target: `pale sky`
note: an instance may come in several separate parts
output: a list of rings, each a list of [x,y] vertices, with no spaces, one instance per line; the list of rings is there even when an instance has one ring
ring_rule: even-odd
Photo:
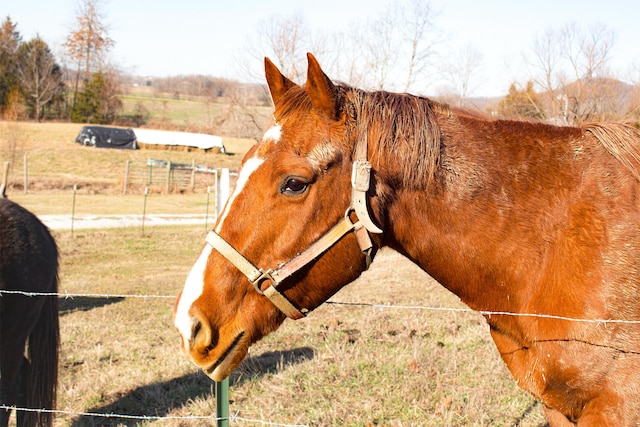
[[[113,62],[126,71],[141,76],[164,76],[198,74],[235,79],[239,77],[237,62],[241,60],[246,40],[257,33],[256,27],[274,16],[287,17],[297,13],[302,16],[309,27],[326,31],[349,31],[349,26],[381,15],[390,0],[327,0],[311,2],[296,0],[102,0],[101,4],[109,29],[109,35],[117,43],[111,53]],[[601,22],[616,33],[616,41],[610,64],[615,76],[627,81],[635,76],[632,71],[640,68],[640,2],[636,0],[552,0],[521,1],[511,0],[431,0],[431,5],[441,11],[435,22],[448,36],[446,47],[452,51],[469,45],[482,53],[482,67],[478,70],[473,96],[505,95],[511,82],[522,78],[520,67],[522,53],[530,49],[534,39],[549,27],[558,28],[572,22],[583,26]],[[78,9],[78,0],[0,0],[0,16],[10,16],[25,42],[39,33],[56,54],[72,26]],[[435,86],[426,90],[436,91]]]

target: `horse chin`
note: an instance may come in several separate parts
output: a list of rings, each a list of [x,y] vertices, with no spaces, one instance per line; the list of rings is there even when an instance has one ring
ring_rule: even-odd
[[[207,368],[203,367],[203,371],[208,377],[217,382],[221,381],[228,377],[242,362],[248,353],[248,350],[251,343],[249,334],[243,331],[236,336],[214,364]]]

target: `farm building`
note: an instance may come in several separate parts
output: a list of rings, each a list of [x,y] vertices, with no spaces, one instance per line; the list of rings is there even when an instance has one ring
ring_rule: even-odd
[[[100,148],[135,149],[137,149],[136,136],[132,129],[115,128],[99,126],[83,126],[76,138],[74,142],[87,146],[92,146]]]
[[[199,149],[207,151],[212,150],[224,153],[225,151],[221,137],[212,135],[197,133],[170,131],[151,130],[145,129],[134,129],[140,148],[145,148],[162,147],[166,149],[168,147],[184,147],[187,149]]]
[[[221,137],[207,134],[171,131],[140,129],[128,129],[99,126],[83,126],[74,142],[89,146],[103,148],[134,149],[140,148],[155,149],[165,149],[169,148],[190,150],[197,149],[206,151],[210,150],[225,153],[225,149]]]

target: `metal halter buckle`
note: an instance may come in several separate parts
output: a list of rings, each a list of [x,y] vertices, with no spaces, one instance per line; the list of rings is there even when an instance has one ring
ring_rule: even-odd
[[[372,167],[369,161],[360,159],[354,161],[353,166],[351,180],[352,186],[354,190],[359,191],[365,192],[369,190],[370,184],[370,172]]]

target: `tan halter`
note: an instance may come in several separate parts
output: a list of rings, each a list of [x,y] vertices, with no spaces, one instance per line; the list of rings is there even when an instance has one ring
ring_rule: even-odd
[[[366,259],[366,269],[370,265],[373,245],[368,232],[381,233],[381,229],[374,224],[369,215],[366,202],[366,194],[370,185],[371,164],[366,160],[367,146],[366,140],[356,148],[356,159],[353,164],[352,175],[352,194],[351,205],[341,220],[323,236],[293,258],[274,269],[265,270],[258,268],[213,230],[209,232],[205,241],[222,255],[247,277],[258,293],[265,296],[279,309],[290,318],[295,319],[303,318],[310,311],[305,308],[296,308],[277,287],[286,279],[318,257],[336,243],[349,232],[354,231],[359,246]],[[359,220],[354,223],[349,216],[351,212],[355,212]],[[264,282],[269,282],[269,286],[262,290]]]

